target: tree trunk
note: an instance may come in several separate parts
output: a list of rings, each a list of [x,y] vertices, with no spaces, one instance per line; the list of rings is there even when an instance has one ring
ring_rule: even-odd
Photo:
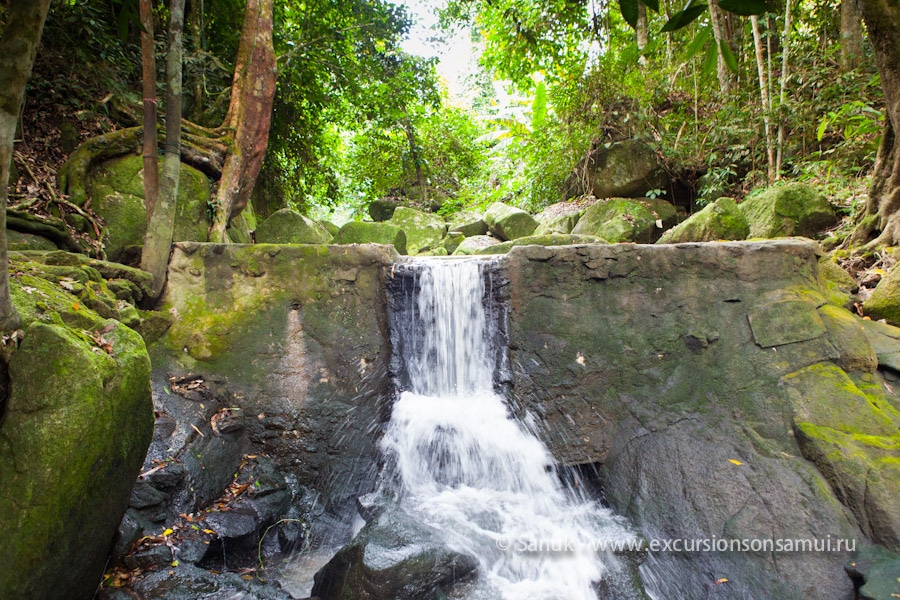
[[[154,276],[150,297],[157,300],[164,288],[174,229],[181,160],[182,79],[184,6],[185,0],[171,0],[168,33],[166,117],[166,131],[165,156],[157,204],[149,220],[141,260],[141,268]]]
[[[641,54],[639,58],[639,63],[642,67],[647,65],[647,59],[642,52],[649,42],[649,30],[647,12],[646,7],[643,2],[638,1],[638,16],[635,29],[637,46]]]
[[[885,98],[886,114],[881,143],[878,152],[870,186],[866,210],[851,237],[850,245],[858,245],[868,242],[869,247],[894,246],[900,243],[900,140],[896,137],[900,123],[900,5],[894,0],[860,0],[859,5],[866,25],[880,75]]]
[[[751,24],[753,33],[755,53],[758,73],[760,94],[766,143],[767,157],[767,177],[769,184],[773,183],[775,178],[775,152],[773,140],[770,114],[771,104],[771,99],[767,75],[767,70],[758,18],[751,15]]]
[[[156,84],[156,67],[153,18],[151,0],[140,0],[140,17],[143,30],[141,34],[143,114],[143,156],[145,201],[148,217],[152,214],[155,208],[159,187],[159,178],[157,157],[158,153],[158,142],[156,133],[157,111]]]
[[[413,161],[420,193],[420,198],[423,205],[427,205],[427,187],[418,146],[415,137],[415,131],[408,117],[403,120],[404,130],[406,134],[410,148],[410,154]]]
[[[723,44],[728,44],[725,25],[725,17],[723,12],[716,0],[708,0],[710,18],[715,42],[717,46],[717,75],[721,92],[723,95],[729,93],[731,89],[732,77],[722,55],[721,49]]]
[[[203,32],[204,27],[203,0],[189,0],[187,7],[186,18],[188,32],[193,41],[193,50],[198,53],[204,49]],[[205,105],[205,69],[201,69],[192,83],[193,103],[190,118],[195,121],[200,121]]]
[[[210,234],[210,241],[224,242],[228,240],[226,230],[228,224],[248,203],[266,151],[276,85],[276,64],[272,37],[273,17],[273,0],[247,0],[231,95],[231,103],[223,125],[234,132],[234,143],[226,158],[217,194],[215,215]]]
[[[862,18],[857,0],[842,0],[841,5],[841,65],[844,70],[852,70],[861,66],[864,58],[864,52],[862,28]]]
[[[775,178],[780,180],[784,154],[785,132],[785,112],[783,108],[786,101],[787,82],[789,75],[789,65],[790,37],[792,26],[791,0],[786,0],[785,5],[785,16],[783,37],[782,44],[782,66],[780,80],[779,105],[778,103],[779,115],[775,169]]]
[[[19,327],[20,319],[11,300],[9,278],[6,226],[6,211],[8,196],[8,183],[13,151],[17,120],[23,100],[26,84],[31,74],[44,23],[51,0],[13,0],[7,5],[6,14],[7,21],[0,40],[0,330],[8,331]]]

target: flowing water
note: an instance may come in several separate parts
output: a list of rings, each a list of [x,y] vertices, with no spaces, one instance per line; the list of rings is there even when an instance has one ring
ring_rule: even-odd
[[[399,352],[404,373],[400,379],[403,390],[396,401],[382,446],[389,469],[393,469],[394,493],[405,511],[446,534],[449,546],[477,557],[479,564],[478,589],[466,591],[465,597],[513,600],[597,600],[596,584],[616,562],[611,555],[595,549],[602,543],[633,538],[620,522],[596,502],[578,496],[561,484],[547,449],[527,428],[512,418],[504,398],[494,391],[494,372],[499,349],[495,347],[499,325],[489,317],[498,312],[484,309],[491,301],[491,261],[479,260],[443,260],[418,260],[410,266],[415,279],[401,315],[394,314],[394,327],[402,329]]]

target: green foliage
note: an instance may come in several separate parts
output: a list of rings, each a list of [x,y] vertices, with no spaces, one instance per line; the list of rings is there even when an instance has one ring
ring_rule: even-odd
[[[421,106],[409,116],[415,130],[420,158],[429,186],[439,193],[453,196],[465,182],[483,175],[485,153],[482,145],[477,141],[483,130],[469,113],[459,108],[445,107],[436,110]],[[354,198],[360,208],[373,199],[383,196],[405,194],[412,197],[417,195],[414,189],[416,175],[408,137],[401,127],[386,127],[376,122],[351,137],[345,156],[346,173],[344,198]]]

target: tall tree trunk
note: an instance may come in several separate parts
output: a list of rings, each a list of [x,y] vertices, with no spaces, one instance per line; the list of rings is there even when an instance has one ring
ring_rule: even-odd
[[[175,220],[181,161],[182,79],[184,5],[186,0],[171,0],[168,32],[166,116],[166,132],[165,155],[157,204],[149,220],[141,260],[141,268],[154,276],[150,295],[154,300],[161,295],[165,285],[168,262],[171,250]]]
[[[770,114],[771,106],[766,61],[764,55],[762,37],[757,16],[751,16],[751,24],[753,33],[755,53],[757,65],[762,111],[766,142],[767,158],[767,179],[770,184],[774,182],[775,176],[775,151],[772,136],[771,118]]]
[[[866,25],[880,75],[885,98],[886,114],[881,143],[878,152],[870,186],[866,210],[851,237],[850,244],[856,245],[868,242],[870,247],[886,245],[894,246],[900,244],[900,140],[897,136],[900,126],[900,5],[894,0],[860,0],[859,5]]]
[[[186,25],[189,35],[193,42],[193,51],[198,52],[204,50],[203,32],[204,34],[204,0],[189,0],[186,12]],[[193,104],[190,118],[198,122],[202,115],[205,104],[205,70],[201,68],[199,73],[193,81]]]
[[[8,196],[8,185],[17,121],[23,101],[26,84],[30,77],[49,6],[51,0],[11,0],[6,9],[7,22],[0,39],[0,330],[11,330],[20,326],[20,319],[11,300],[9,278],[6,226],[6,211]]]
[[[726,94],[730,93],[732,82],[732,77],[722,54],[721,49],[723,45],[728,43],[725,24],[725,18],[724,13],[718,4],[717,0],[708,0],[710,18],[715,42],[717,46],[717,75],[721,93]]]
[[[789,57],[792,23],[791,0],[786,0],[785,5],[784,30],[782,44],[782,66],[780,78],[779,105],[779,117],[775,169],[775,175],[776,179],[780,179],[784,154],[785,132],[785,112],[783,109],[786,99],[787,82],[789,75]]]
[[[139,5],[141,22],[143,29],[141,34],[142,72],[143,117],[143,156],[145,201],[148,218],[154,211],[158,195],[159,183],[158,163],[157,159],[158,151],[157,128],[156,66],[153,18],[151,0],[140,0]]]
[[[852,70],[858,68],[863,63],[864,52],[862,26],[862,18],[857,0],[841,0],[841,65],[844,70]]]
[[[427,205],[427,187],[424,172],[422,165],[419,149],[415,136],[415,131],[408,117],[403,120],[404,130],[409,144],[411,157],[413,161],[420,193],[420,198],[423,205]]]
[[[234,132],[234,142],[225,162],[217,194],[215,215],[210,234],[210,242],[228,242],[226,230],[229,221],[247,205],[266,151],[276,85],[276,64],[272,37],[273,17],[273,0],[247,0],[231,95],[231,103],[223,126]]]
[[[640,66],[646,66],[648,61],[642,52],[649,42],[649,31],[647,11],[644,3],[638,0],[638,16],[635,29],[637,46],[642,55],[638,58]]]

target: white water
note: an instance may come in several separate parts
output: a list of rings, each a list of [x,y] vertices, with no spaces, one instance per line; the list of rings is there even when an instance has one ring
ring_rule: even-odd
[[[493,391],[493,365],[492,330],[484,309],[485,261],[422,261],[415,323],[408,329],[416,339],[407,341],[403,358],[410,375],[410,390],[401,392],[381,448],[395,463],[399,480],[398,498],[406,511],[446,533],[449,545],[479,558],[480,597],[510,600],[597,600],[593,585],[608,571],[602,560],[612,560],[591,550],[597,542],[632,537],[606,510],[594,502],[576,498],[562,486],[551,468],[553,460],[541,442],[510,417],[503,398]]]

